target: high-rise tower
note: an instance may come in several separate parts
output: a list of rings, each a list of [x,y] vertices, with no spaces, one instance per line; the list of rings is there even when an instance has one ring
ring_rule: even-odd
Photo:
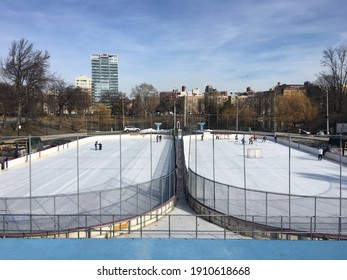
[[[99,102],[102,95],[106,93],[118,93],[118,56],[114,54],[91,54],[92,90],[92,96],[93,102]]]

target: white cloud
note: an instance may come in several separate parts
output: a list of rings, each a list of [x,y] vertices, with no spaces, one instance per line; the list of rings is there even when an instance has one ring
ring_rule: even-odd
[[[36,48],[47,49],[52,55],[51,65],[53,71],[58,72],[71,83],[76,75],[90,73],[90,53],[95,52],[107,52],[119,54],[120,89],[127,92],[139,82],[150,82],[161,91],[186,84],[187,88],[198,86],[203,89],[206,84],[212,84],[220,90],[241,91],[247,86],[260,90],[265,90],[280,81],[284,83],[289,81],[299,83],[312,79],[317,74],[322,51],[328,46],[346,43],[347,35],[345,28],[347,20],[339,0],[326,1],[280,1],[270,0],[226,1],[222,0],[158,1],[151,0],[115,1],[108,0],[79,2],[66,0],[47,1],[21,0],[15,1],[3,0],[0,4],[3,15],[0,19],[0,55],[6,53],[11,41],[24,37],[33,42]]]

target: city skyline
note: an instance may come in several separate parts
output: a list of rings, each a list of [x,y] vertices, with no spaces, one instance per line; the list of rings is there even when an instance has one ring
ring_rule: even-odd
[[[165,91],[185,85],[188,91],[197,86],[202,92],[206,85],[211,85],[218,90],[242,92],[249,86],[256,91],[262,91],[274,87],[278,82],[290,84],[302,84],[306,81],[314,82],[317,76],[323,69],[320,63],[324,49],[347,44],[347,21],[342,0],[322,1],[277,1],[273,0],[261,1],[189,0],[165,1],[145,0],[125,1],[121,0],[83,1],[59,0],[55,1],[29,0],[1,0],[0,5],[2,15],[0,19],[0,58],[6,57],[12,41],[24,38],[33,44],[35,49],[46,50],[50,53],[50,71],[56,73],[69,83],[74,84],[75,76],[84,75],[91,77],[90,56],[94,53],[108,53],[117,54],[119,59],[119,90],[130,95],[132,88],[142,83],[150,83],[159,91]]]

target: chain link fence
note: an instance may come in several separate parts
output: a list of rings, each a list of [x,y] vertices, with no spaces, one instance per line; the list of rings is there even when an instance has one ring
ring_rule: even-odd
[[[26,198],[21,197],[5,198],[0,198],[0,231],[3,235],[8,236],[12,234],[19,236],[23,234],[45,232],[69,231],[84,228],[99,226],[105,224],[112,223],[147,212],[163,204],[176,195],[176,172],[172,171],[171,173],[151,181],[122,188],[109,189],[100,191],[57,195]],[[23,214],[28,212],[31,203],[32,214]],[[71,209],[76,209],[76,215],[71,215]]]
[[[237,218],[246,222],[250,222],[275,229],[304,232],[315,233],[323,235],[347,236],[347,198],[341,198],[306,196],[282,194],[241,188],[216,182],[197,174],[189,168],[188,173],[189,178],[188,191],[191,197],[203,205],[218,212]],[[339,214],[341,209],[341,217]]]

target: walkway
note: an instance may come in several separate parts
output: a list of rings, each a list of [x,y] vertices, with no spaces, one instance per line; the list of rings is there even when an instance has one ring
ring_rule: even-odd
[[[224,232],[224,228],[218,226],[205,220],[198,216],[198,214],[191,209],[187,202],[187,198],[184,189],[185,182],[184,169],[184,164],[183,141],[179,138],[177,141],[176,153],[177,159],[177,188],[178,194],[177,203],[172,211],[167,215],[156,222],[145,227],[142,232],[142,238],[191,238],[220,239],[246,239],[245,237],[238,235],[233,232],[229,231]],[[139,232],[132,233],[123,235],[122,238],[140,238]]]

